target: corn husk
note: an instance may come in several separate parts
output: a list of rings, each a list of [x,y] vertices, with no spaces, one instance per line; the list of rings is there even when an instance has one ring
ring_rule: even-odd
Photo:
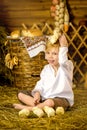
[[[69,14],[67,8],[65,8],[65,12],[64,19],[64,31],[67,32],[69,28]]]

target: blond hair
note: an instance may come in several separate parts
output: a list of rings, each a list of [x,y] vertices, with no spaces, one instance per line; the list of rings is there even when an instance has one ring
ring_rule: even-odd
[[[51,42],[47,42],[45,50],[46,51],[50,50],[52,48],[58,48],[59,50],[59,41],[55,42],[53,45]]]

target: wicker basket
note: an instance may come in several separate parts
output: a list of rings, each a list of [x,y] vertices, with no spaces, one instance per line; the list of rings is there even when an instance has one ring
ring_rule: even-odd
[[[36,56],[32,58],[30,58],[28,53],[24,45],[24,43],[23,43],[19,40],[15,39],[17,40],[14,40],[10,39],[10,51],[11,55],[17,55],[17,56],[19,60],[18,65],[13,68],[12,72],[14,76],[14,85],[17,87],[25,88],[29,87],[29,89],[32,89],[36,83],[37,81],[38,79],[39,81],[39,75],[41,70],[43,66],[46,62],[44,59],[43,61],[44,57],[44,53],[42,52],[40,53]]]

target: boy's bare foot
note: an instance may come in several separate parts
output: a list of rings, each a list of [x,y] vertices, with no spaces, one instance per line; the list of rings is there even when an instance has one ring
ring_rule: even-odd
[[[21,110],[25,108],[31,110],[32,110],[32,107],[26,106],[27,105],[17,104],[13,104],[13,106],[16,110],[17,109]]]

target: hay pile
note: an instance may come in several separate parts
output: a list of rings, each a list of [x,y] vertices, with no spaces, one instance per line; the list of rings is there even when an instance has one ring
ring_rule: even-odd
[[[0,130],[33,130],[66,130],[86,130],[87,128],[87,90],[79,88],[75,88],[74,90],[75,96],[75,104],[72,109],[71,109],[68,111],[63,115],[57,115],[53,117],[49,118],[45,117],[38,119],[40,118],[32,117],[26,118],[22,118],[18,116],[18,110],[15,110],[12,106],[13,103],[18,102],[16,95],[18,90],[18,88],[14,88],[3,86],[5,87],[1,87],[0,85]]]

